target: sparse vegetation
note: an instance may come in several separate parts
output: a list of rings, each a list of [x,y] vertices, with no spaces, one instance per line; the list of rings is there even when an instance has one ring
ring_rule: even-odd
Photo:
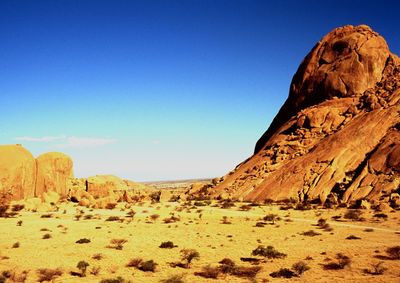
[[[46,269],[40,269],[37,271],[38,277],[38,281],[41,282],[48,281],[52,281],[56,278],[61,276],[64,273],[59,269],[50,269],[44,268]]]

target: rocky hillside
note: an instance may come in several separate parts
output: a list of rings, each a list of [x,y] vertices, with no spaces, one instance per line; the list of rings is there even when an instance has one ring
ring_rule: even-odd
[[[257,142],[254,155],[239,165],[221,180],[214,189],[213,193],[218,196],[255,201],[294,199],[298,201],[351,202],[362,199],[373,201],[393,201],[398,198],[400,176],[400,59],[391,53],[385,39],[366,25],[341,27],[330,32],[317,43],[300,65],[291,82],[289,96],[268,129]]]

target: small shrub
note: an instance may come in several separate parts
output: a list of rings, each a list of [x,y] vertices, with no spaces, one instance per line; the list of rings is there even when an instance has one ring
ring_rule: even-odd
[[[118,203],[107,203],[105,208],[111,210],[115,208],[117,204]]]
[[[299,235],[314,237],[315,236],[321,235],[322,234],[314,231],[315,230],[310,230],[308,231],[303,232]]]
[[[108,279],[104,279],[99,282],[100,283],[127,283],[131,281],[127,281],[123,278],[119,276],[116,278]]]
[[[17,226],[22,226],[23,221],[21,220],[20,219],[17,223]]]
[[[362,221],[365,219],[360,216],[362,216],[362,212],[359,210],[354,209],[350,209],[344,214],[344,218],[347,219],[354,221]]]
[[[19,242],[15,242],[12,246],[12,248],[19,248],[20,247],[20,243]]]
[[[53,216],[53,214],[42,214],[40,218],[52,218]]]
[[[387,268],[383,266],[383,262],[381,261],[382,262],[373,263],[371,264],[371,268],[369,269],[364,269],[364,272],[373,275],[380,275],[384,274],[384,273],[387,269]]]
[[[168,278],[169,279],[164,279],[159,282],[163,283],[184,283],[183,279],[183,275],[174,275]]]
[[[131,259],[127,265],[127,267],[133,267],[142,271],[147,272],[155,272],[156,266],[159,265],[152,260],[144,261],[140,258],[133,258],[135,259]]]
[[[76,267],[81,271],[81,276],[84,277],[86,276],[86,272],[87,268],[89,265],[90,264],[85,261],[79,261]]]
[[[109,248],[118,249],[116,250],[121,250],[123,249],[123,245],[128,241],[125,239],[111,239],[110,241],[110,245],[106,246]]]
[[[162,242],[159,247],[160,248],[170,249],[176,247],[173,243],[172,241],[165,241],[167,242]]]
[[[159,214],[152,214],[150,217],[153,222],[157,220],[160,216]]]
[[[234,267],[231,273],[234,276],[244,278],[254,278],[258,273],[261,269],[261,267],[259,266],[252,266],[248,267],[244,266],[236,266],[238,267]]]
[[[392,246],[394,247],[390,247],[386,249],[386,252],[391,259],[396,260],[400,260],[400,246]]]
[[[221,222],[223,224],[232,224],[228,219],[228,217],[227,216],[223,216]]]
[[[180,221],[180,218],[173,215],[172,216],[168,218],[164,218],[163,221],[165,224],[174,223]]]
[[[41,282],[48,281],[52,281],[56,278],[62,275],[63,272],[59,269],[49,269],[45,268],[47,269],[40,269],[37,271],[38,275],[38,281]]]
[[[92,267],[89,272],[93,275],[96,276],[100,273],[101,267],[99,266],[94,266],[96,267]]]
[[[199,252],[194,249],[183,249],[180,251],[182,256],[181,257],[183,261],[186,261],[188,266],[190,266],[190,265],[193,260],[197,260],[201,257],[200,256]]]
[[[291,270],[287,268],[281,268],[281,269],[275,272],[270,273],[270,276],[274,278],[291,278],[296,276],[296,274]]]
[[[248,211],[252,209],[252,206],[245,204],[241,206],[240,206],[239,210],[242,211]]]
[[[302,261],[300,261],[295,263],[292,266],[292,268],[296,274],[300,276],[301,275],[305,272],[311,268],[307,265],[308,264]]]
[[[128,262],[127,267],[133,267],[138,268],[139,264],[144,260],[140,258],[135,258],[133,259],[132,259]]]
[[[270,259],[277,258],[285,258],[286,256],[287,255],[276,250],[275,249],[273,246],[268,246],[266,247],[262,245],[261,245],[256,248],[256,249],[252,251],[252,255],[255,256],[263,256]]]
[[[387,220],[388,216],[387,214],[381,213],[378,213],[374,214],[375,219],[376,218],[380,218],[386,220]]]
[[[95,254],[91,257],[93,258],[91,259],[100,260],[103,258],[103,255],[99,253]]]
[[[47,233],[43,235],[42,238],[43,239],[50,239],[52,237],[51,234]]]
[[[197,272],[193,273],[197,276],[200,276],[205,278],[216,279],[217,279],[219,274],[220,274],[220,269],[217,267],[213,267],[209,265],[205,266],[203,266],[201,271],[199,272]]]
[[[84,244],[92,242],[90,241],[92,240],[85,238],[83,238],[78,240],[74,243],[80,244]]]
[[[118,216],[110,216],[104,221],[118,221],[122,222],[124,220],[122,219]]]
[[[277,215],[273,214],[269,214],[265,216],[264,215],[263,220],[265,221],[272,222],[270,223],[275,224],[275,220],[279,219],[278,218]]]
[[[348,240],[353,240],[362,239],[360,237],[353,235],[349,235],[349,236],[345,238]]]
[[[18,212],[22,210],[22,208],[23,210],[25,206],[22,204],[15,204],[13,205],[11,210],[14,212]]]
[[[338,270],[343,269],[351,264],[351,259],[347,256],[340,253],[339,252],[336,256],[337,261],[335,262],[331,262],[324,265],[324,269],[329,270]]]

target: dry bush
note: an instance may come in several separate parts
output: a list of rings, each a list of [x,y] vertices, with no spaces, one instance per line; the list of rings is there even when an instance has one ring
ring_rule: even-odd
[[[21,204],[15,204],[13,205],[11,210],[14,212],[18,212],[22,210],[23,208],[24,210],[25,205]]]
[[[209,265],[205,266],[203,266],[201,271],[199,272],[197,272],[193,273],[197,276],[201,276],[201,277],[213,279],[217,279],[221,271],[220,270],[218,267],[213,267]]]
[[[19,220],[16,225],[18,226],[22,226],[23,221],[21,220]]]
[[[19,242],[15,242],[12,246],[12,248],[19,248],[20,247],[20,243]]]
[[[301,275],[305,272],[309,270],[310,268],[307,263],[303,262],[304,261],[300,261],[295,263],[292,265],[292,268],[296,274],[300,276]]]
[[[50,269],[44,268],[46,269],[41,269],[37,270],[38,278],[38,282],[51,281],[52,281],[56,278],[61,276],[64,273],[59,269]]]
[[[383,213],[378,213],[374,214],[375,219],[376,218],[380,218],[386,220],[387,220],[388,216],[387,214]]]
[[[99,266],[95,266],[93,267],[89,270],[90,274],[94,275],[95,276],[96,276],[100,273],[101,267]]]
[[[223,216],[221,220],[221,224],[231,224],[233,223],[229,221],[227,216]]]
[[[115,203],[107,203],[105,208],[111,210],[115,208],[117,204]]]
[[[396,260],[400,260],[400,246],[392,246],[394,247],[390,247],[386,249],[386,253],[387,253],[390,259]]]
[[[87,268],[89,265],[89,263],[85,261],[79,261],[76,267],[81,271],[81,277],[85,277],[86,276],[86,272]]]
[[[258,273],[261,269],[261,267],[259,266],[252,266],[248,267],[244,266],[235,266],[230,274],[237,277],[246,278],[254,278]]]
[[[323,265],[324,269],[329,270],[338,270],[343,269],[351,264],[351,260],[348,256],[341,254],[343,253],[338,253],[336,256],[337,261],[335,262],[331,262]]]
[[[322,234],[314,231],[314,230],[311,230],[307,231],[300,233],[300,235],[313,237],[316,236],[320,235]]]
[[[126,266],[129,267],[133,267],[137,268],[142,261],[143,263],[143,259],[139,258],[134,258],[130,260]]]
[[[375,275],[380,275],[384,274],[384,273],[387,269],[387,268],[383,266],[383,262],[381,260],[380,262],[374,263],[371,264],[371,268],[369,269],[364,269],[364,272],[368,274]]]
[[[122,220],[119,216],[110,216],[104,221],[116,221],[123,222],[123,218]]]
[[[347,219],[354,221],[362,221],[366,220],[362,217],[362,211],[355,209],[348,209],[344,215],[344,218]]]
[[[172,216],[168,218],[164,218],[163,221],[165,224],[174,223],[180,221],[180,218],[173,215]]]
[[[280,219],[279,218],[276,214],[268,214],[262,218],[264,219],[263,220],[268,222],[272,222],[270,223],[275,224],[275,221]]]
[[[114,249],[121,250],[123,249],[123,245],[128,241],[125,239],[111,239],[110,241],[110,245],[107,246],[107,248],[112,248]]]
[[[248,211],[252,209],[252,206],[245,204],[241,206],[240,206],[239,210],[242,211]]]
[[[127,267],[133,267],[139,270],[146,272],[155,272],[156,267],[158,264],[152,260],[144,261],[140,258],[133,258],[135,259],[131,259],[127,265]]]
[[[40,218],[52,218],[53,216],[53,214],[49,214],[51,213],[47,214],[42,214]]]
[[[348,240],[353,240],[362,239],[359,237],[354,235],[350,235],[345,238]]]
[[[256,249],[252,251],[252,255],[255,256],[262,256],[270,259],[277,258],[285,258],[286,256],[287,255],[276,250],[275,249],[273,246],[268,246],[266,247],[262,245],[259,245]]]
[[[150,217],[150,218],[153,222],[157,220],[160,216],[159,214],[152,214]]]

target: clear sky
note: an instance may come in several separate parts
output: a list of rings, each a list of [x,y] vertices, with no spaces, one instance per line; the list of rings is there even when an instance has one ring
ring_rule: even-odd
[[[36,156],[47,151],[62,151],[73,157],[75,174],[79,177],[108,173],[140,181],[222,176],[252,154],[255,143],[266,129],[287,96],[290,81],[300,62],[318,40],[334,28],[348,24],[367,24],[386,38],[393,53],[400,54],[399,32],[400,28],[399,5],[396,1],[307,1],[193,0],[180,1],[168,0],[125,0],[61,0],[36,1],[2,0],[0,6],[0,144],[21,143]]]

